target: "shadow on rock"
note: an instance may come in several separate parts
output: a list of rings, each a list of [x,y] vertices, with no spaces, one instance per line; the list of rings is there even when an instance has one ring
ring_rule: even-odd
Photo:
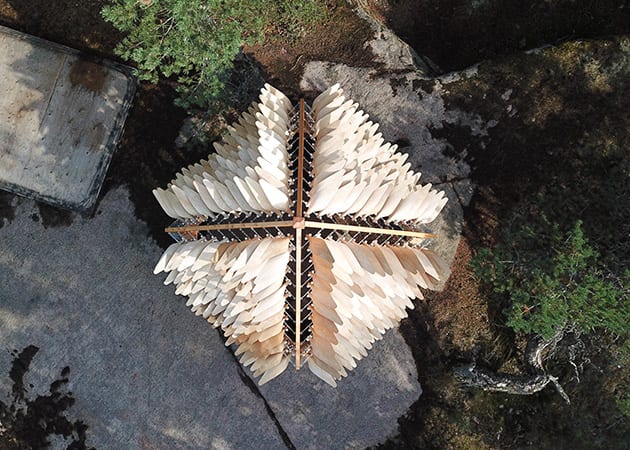
[[[24,379],[28,372],[32,361],[39,350],[37,346],[29,345],[20,352],[16,350],[11,353],[14,357],[9,375],[13,383],[12,388],[12,402],[8,405],[0,401],[0,447],[10,449],[18,449],[31,448],[36,449],[49,448],[51,444],[50,438],[55,435],[60,436],[68,443],[66,448],[72,450],[86,449],[86,433],[88,426],[81,420],[70,421],[65,415],[66,411],[75,403],[71,393],[64,390],[67,384],[70,371],[69,367],[63,367],[59,378],[51,383],[47,394],[29,398],[28,391],[33,385],[25,385]]]

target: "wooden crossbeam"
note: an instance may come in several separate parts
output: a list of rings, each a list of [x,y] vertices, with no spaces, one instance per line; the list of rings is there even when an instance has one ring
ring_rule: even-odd
[[[302,217],[303,213],[303,192],[304,152],[305,126],[304,119],[305,121],[304,99],[300,99],[299,106],[299,120],[298,131],[299,135],[298,148],[298,165],[296,189],[297,193],[296,210],[296,217]]]
[[[410,230],[401,230],[384,228],[368,227],[345,224],[329,223],[306,220],[303,227],[295,227],[296,220],[286,221],[251,222],[202,225],[189,225],[178,227],[168,227],[164,230],[169,233],[180,233],[204,231],[214,231],[238,229],[288,227],[310,229],[308,228],[344,231],[352,231],[364,233],[372,233],[389,235],[410,237],[422,239],[436,239],[439,235],[432,233],[419,232]]]
[[[295,235],[296,239],[295,244],[296,253],[295,258],[296,269],[295,272],[296,276],[295,285],[295,364],[296,370],[299,370],[301,365],[301,299],[302,291],[301,293],[302,283],[301,279],[302,271],[302,242],[303,244],[302,234],[303,230],[300,228],[295,229]]]
[[[422,239],[437,238],[437,234],[412,231],[410,230],[401,230],[382,228],[358,226],[345,224],[329,223],[306,220],[305,223],[305,228],[314,228],[335,230],[344,231],[353,231],[365,233],[375,233],[418,238]]]
[[[305,121],[305,104],[304,99],[300,99],[299,103],[298,150],[298,160],[297,183],[296,187],[297,191],[296,212],[294,220],[294,224],[300,224],[295,229],[296,266],[295,293],[295,368],[299,371],[301,364],[301,315],[302,259],[303,231],[302,227],[303,205],[304,162]]]

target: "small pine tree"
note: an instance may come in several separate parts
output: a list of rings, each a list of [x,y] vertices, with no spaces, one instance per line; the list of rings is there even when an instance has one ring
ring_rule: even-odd
[[[180,104],[185,107],[196,106],[203,107],[223,90],[225,77],[242,45],[260,41],[273,29],[296,34],[322,18],[325,12],[324,3],[314,0],[151,0],[115,0],[102,10],[102,16],[127,35],[116,49],[116,53],[123,58],[136,63],[137,73],[140,79],[156,82],[159,76],[176,77],[179,84]]]
[[[559,330],[569,325],[574,325],[583,332],[589,332],[597,328],[619,335],[627,334],[630,321],[630,304],[626,287],[630,277],[630,272],[626,271],[622,280],[607,276],[600,264],[598,254],[590,245],[582,229],[582,221],[577,221],[572,229],[565,233],[561,232],[558,225],[549,223],[543,214],[539,224],[529,224],[507,234],[495,248],[483,248],[470,262],[477,276],[494,294],[507,297],[506,324],[517,332],[534,333],[548,339]]]

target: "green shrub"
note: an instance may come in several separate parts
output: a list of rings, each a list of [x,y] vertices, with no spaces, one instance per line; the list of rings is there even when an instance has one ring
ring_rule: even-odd
[[[176,76],[179,84],[180,104],[185,107],[194,106],[205,107],[207,102],[221,93],[226,75],[242,45],[261,41],[266,35],[282,33],[296,35],[322,18],[325,12],[325,6],[321,1],[311,0],[115,0],[102,10],[103,17],[127,35],[116,49],[116,53],[123,58],[136,63],[137,74],[141,79],[156,82],[159,76]]]
[[[607,274],[605,268],[601,266],[598,253],[592,248],[584,234],[581,221],[577,221],[572,229],[562,232],[557,224],[550,223],[542,213],[536,221],[506,232],[501,241],[494,249],[482,248],[470,262],[476,274],[492,293],[506,300],[506,324],[517,332],[535,333],[549,339],[557,330],[573,324],[584,333],[597,328],[620,335],[627,334],[630,321],[630,304],[626,287],[630,277],[630,273],[627,269],[621,280]]]
[[[616,398],[616,403],[619,409],[626,418],[630,418],[630,392],[621,392]]]

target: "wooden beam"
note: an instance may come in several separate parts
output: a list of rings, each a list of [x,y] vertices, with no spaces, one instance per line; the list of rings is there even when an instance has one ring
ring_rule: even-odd
[[[301,294],[302,296],[301,287],[302,263],[302,247],[303,239],[302,241],[303,230],[300,228],[295,228],[295,246],[296,252],[295,256],[296,260],[295,279],[295,350],[295,360],[296,370],[299,370],[301,365]]]
[[[304,99],[300,99],[299,106],[299,127],[298,125],[299,135],[298,160],[297,181],[296,188],[297,192],[296,217],[303,217],[303,182],[304,160],[304,150],[305,128],[305,114]]]
[[[303,229],[304,224],[303,215],[303,200],[304,160],[305,120],[305,106],[304,99],[300,99],[299,104],[299,116],[298,131],[299,135],[298,148],[298,161],[296,191],[297,195],[296,204],[296,213],[293,222],[299,226],[295,227],[295,247],[296,251],[295,256],[296,261],[295,294],[295,361],[296,369],[299,370],[301,365],[301,295],[302,261]]]
[[[165,232],[170,233],[179,233],[195,231],[207,231],[220,230],[239,229],[256,228],[279,227],[293,227],[293,221],[270,221],[268,222],[231,223],[204,225],[193,225],[178,227],[169,227],[165,228]]]
[[[305,228],[311,228],[328,229],[344,231],[353,231],[367,233],[373,233],[411,237],[424,239],[433,238],[437,238],[437,234],[411,231],[409,230],[400,230],[381,228],[357,226],[353,225],[330,223],[311,221],[306,220],[305,223]]]
[[[424,239],[437,238],[437,234],[412,231],[408,230],[399,230],[383,228],[367,227],[344,224],[328,223],[312,221],[304,221],[304,227],[308,228],[327,229],[343,231],[351,231],[411,237]],[[291,221],[248,222],[250,223],[231,223],[207,225],[191,225],[179,227],[168,227],[164,230],[169,233],[178,233],[219,230],[238,229],[276,227],[295,227],[295,219]]]

